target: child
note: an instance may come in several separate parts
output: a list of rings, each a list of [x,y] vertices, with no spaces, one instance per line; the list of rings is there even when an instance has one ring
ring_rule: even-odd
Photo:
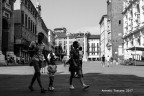
[[[50,63],[51,64],[49,64],[47,69],[49,73],[48,72],[49,76],[49,88],[47,88],[51,91],[55,90],[54,89],[53,84],[54,80],[54,76],[57,70],[57,67],[55,63],[55,59],[53,55],[54,54],[51,54]]]

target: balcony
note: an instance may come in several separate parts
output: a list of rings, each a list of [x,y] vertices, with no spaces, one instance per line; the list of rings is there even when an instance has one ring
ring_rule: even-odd
[[[8,10],[11,11],[12,11],[12,9],[11,5],[6,2],[7,3],[4,3],[3,7]]]

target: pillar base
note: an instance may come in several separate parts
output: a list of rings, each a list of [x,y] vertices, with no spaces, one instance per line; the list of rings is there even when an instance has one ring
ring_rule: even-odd
[[[2,54],[2,51],[0,51],[0,65],[6,65],[5,55]]]
[[[87,61],[87,59],[85,55],[83,58],[83,61]]]

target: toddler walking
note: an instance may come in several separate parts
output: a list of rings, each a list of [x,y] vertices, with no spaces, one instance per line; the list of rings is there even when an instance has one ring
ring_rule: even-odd
[[[50,64],[48,66],[47,71],[48,69],[49,79],[49,85],[48,90],[53,91],[54,89],[53,83],[54,81],[54,76],[57,70],[57,67],[55,63],[55,59],[53,55],[51,53]]]

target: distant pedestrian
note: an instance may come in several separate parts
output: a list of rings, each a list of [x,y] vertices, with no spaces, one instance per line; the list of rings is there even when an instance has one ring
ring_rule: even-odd
[[[41,90],[41,93],[45,93],[46,90],[44,89],[42,85],[40,76],[41,76],[40,72],[41,66],[41,64],[43,60],[43,55],[48,63],[48,61],[46,55],[45,46],[46,45],[42,42],[44,38],[44,34],[41,32],[39,33],[38,34],[38,42],[34,41],[32,41],[29,47],[29,51],[28,51],[32,57],[32,64],[34,68],[35,72],[31,81],[30,86],[29,84],[29,89],[32,91],[34,91],[33,86],[34,83],[37,78],[37,80]]]
[[[57,70],[57,67],[55,63],[55,58],[52,52],[50,54],[50,59],[49,64],[47,70],[48,70],[49,78],[49,85],[48,90],[53,91],[55,89],[53,84],[54,80],[54,76]]]
[[[24,57],[21,57],[21,62],[24,66]]]
[[[78,47],[79,49],[79,45],[78,41],[74,41],[73,43],[73,47],[74,47],[72,51],[71,49],[70,56],[71,57],[70,60],[71,60],[69,70],[71,75],[70,76],[70,89],[74,89],[74,87],[72,83],[73,77],[74,79],[75,72],[77,72],[79,76],[80,81],[84,89],[88,88],[89,86],[90,85],[86,85],[84,82],[82,75],[81,66],[79,56],[79,51]]]
[[[105,67],[105,56],[103,54],[102,59],[102,66]]]
[[[110,58],[111,57],[107,56],[107,65],[109,68],[110,64]]]

